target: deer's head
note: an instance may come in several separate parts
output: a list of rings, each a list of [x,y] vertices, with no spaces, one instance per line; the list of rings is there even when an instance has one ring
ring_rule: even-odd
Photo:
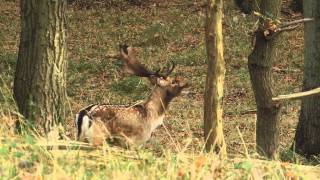
[[[167,68],[164,72],[160,72],[161,70],[154,71],[154,72],[147,69],[144,65],[139,62],[135,56],[135,54],[133,48],[125,45],[120,45],[120,59],[122,60],[123,64],[123,71],[126,73],[135,75],[141,77],[147,77],[151,83],[152,84],[156,86],[167,95],[169,99],[171,99],[177,96],[181,93],[182,89],[188,86],[188,84],[184,81],[182,77],[178,76],[174,77],[170,77],[170,75],[174,69],[176,64],[172,63],[172,66]]]

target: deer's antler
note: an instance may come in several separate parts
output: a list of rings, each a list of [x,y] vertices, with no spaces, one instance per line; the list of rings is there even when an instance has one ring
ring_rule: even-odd
[[[133,48],[126,45],[120,45],[120,58],[124,64],[123,67],[123,71],[126,73],[133,74],[142,77],[149,77],[153,75],[155,75],[156,74],[150,71],[143,65],[137,60],[134,54]]]
[[[175,65],[172,61],[172,64],[171,68],[167,68],[165,73],[163,74],[160,73],[161,69],[159,68],[157,71],[153,72],[147,69],[144,65],[139,62],[135,56],[133,49],[133,48],[126,45],[120,45],[120,58],[124,64],[123,67],[123,71],[126,73],[136,75],[142,77],[161,77],[166,78],[171,74],[175,67]]]
[[[171,74],[175,67],[176,66],[174,62],[172,61],[171,60],[171,64],[172,64],[170,69],[169,67],[171,66],[168,66],[164,75],[162,76],[167,77]]]

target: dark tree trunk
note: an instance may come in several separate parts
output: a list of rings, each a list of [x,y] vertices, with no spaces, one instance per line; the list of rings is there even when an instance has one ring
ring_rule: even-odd
[[[206,146],[206,151],[211,151],[212,149],[224,157],[226,154],[226,146],[223,134],[223,125],[222,127],[223,113],[222,101],[223,95],[223,90],[225,74],[225,64],[223,56],[223,41],[222,30],[223,0],[208,0],[208,5],[205,32],[206,30],[206,44],[208,64],[208,68],[207,72],[205,92],[204,107],[204,130]]]
[[[299,12],[303,12],[303,6],[304,0],[292,0],[291,4],[291,8],[295,11]]]
[[[256,41],[255,46],[252,52],[249,56],[248,61],[248,65],[252,86],[254,92],[257,108],[256,138],[256,142],[257,150],[261,155],[265,155],[269,158],[275,158],[279,142],[278,138],[279,134],[279,123],[280,111],[281,105],[272,102],[272,98],[274,94],[273,91],[272,64],[276,59],[276,50],[275,46],[276,44],[277,38],[274,38],[268,41],[265,37],[265,25],[273,22],[267,22],[267,20],[260,18],[260,26],[256,33]],[[261,13],[266,16],[272,15],[274,19],[278,17],[280,13],[281,4],[281,0],[261,0],[260,9],[261,7]]]
[[[43,133],[48,133],[51,127],[65,119],[66,77],[66,41],[65,22],[66,0],[21,0],[21,33],[19,51],[17,64],[14,83],[14,96],[21,114],[35,125],[36,129]]]
[[[258,11],[260,11],[259,4],[260,0],[234,0],[235,4],[240,8],[241,12],[245,13],[246,14],[250,14],[254,11],[260,12]]]
[[[314,18],[314,20],[310,22],[305,23],[304,29],[305,49],[304,78],[303,89],[304,91],[319,87],[320,85],[320,18],[320,4],[319,0],[305,0],[304,9],[304,14],[306,18]],[[307,97],[302,100],[301,110],[299,120],[295,137],[295,150],[299,153],[307,156],[320,154],[320,138],[319,134],[320,130],[320,99],[319,95],[314,97]]]

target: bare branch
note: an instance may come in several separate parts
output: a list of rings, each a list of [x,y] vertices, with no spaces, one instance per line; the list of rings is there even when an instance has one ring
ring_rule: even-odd
[[[272,35],[264,37],[268,40],[271,40],[272,39],[276,36],[285,31],[290,31],[294,30],[300,26],[298,25],[294,26],[292,26],[280,28],[277,29],[276,32],[275,31]]]
[[[265,36],[266,41],[267,40],[270,40],[274,38],[283,32],[287,31],[291,31],[297,28],[298,27],[300,26],[295,24],[297,24],[306,22],[313,21],[313,19],[311,18],[303,18],[305,19],[294,20],[296,21],[287,22],[280,24],[279,27],[274,30],[274,34],[273,32],[270,36]]]
[[[283,25],[279,28],[282,28],[297,24],[306,22],[313,21],[313,18],[306,18],[302,19],[299,19],[294,21],[282,23],[281,25]]]
[[[293,100],[300,99],[311,96],[315,96],[320,94],[320,87],[313,89],[308,91],[295,93],[290,94],[286,95],[280,95],[276,97],[273,97],[272,100],[274,102],[288,100]]]

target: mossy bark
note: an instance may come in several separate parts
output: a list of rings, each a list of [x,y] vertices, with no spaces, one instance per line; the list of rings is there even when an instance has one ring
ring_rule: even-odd
[[[206,30],[206,41],[207,59],[208,67],[206,81],[204,105],[204,130],[206,145],[206,150],[209,151],[213,150],[222,155],[226,155],[226,146],[223,134],[223,127],[222,123],[223,119],[223,109],[222,105],[223,95],[223,90],[225,75],[225,64],[223,54],[223,39],[222,30],[223,0],[209,0],[208,5],[206,23],[205,32]]]
[[[313,18],[314,20],[310,22],[305,23],[304,30],[305,47],[304,74],[303,91],[311,90],[320,86],[320,22],[320,4],[319,0],[304,0],[304,14],[306,18]],[[320,96],[315,96],[313,97],[307,97],[302,100],[301,110],[299,120],[295,137],[294,149],[299,153],[307,156],[316,155],[320,154],[320,139],[319,135],[320,129]]]
[[[65,14],[66,8],[66,0],[21,0],[21,30],[19,51],[14,82],[14,96],[21,114],[27,119],[32,122],[38,131],[42,133],[48,133],[52,126],[64,120],[66,115],[65,111],[66,91],[66,26]]]
[[[254,92],[257,109],[256,138],[256,143],[257,149],[260,154],[265,156],[269,158],[275,158],[277,150],[279,143],[279,123],[281,104],[271,102],[274,95],[272,69],[273,62],[275,62],[277,58],[277,53],[275,48],[278,37],[277,36],[269,41],[265,37],[263,24],[269,20],[261,18],[260,21],[260,26],[256,33],[256,42],[253,50],[248,59],[248,65],[252,87]],[[279,17],[281,6],[281,0],[261,0],[260,6],[262,14],[273,19],[277,19]]]

